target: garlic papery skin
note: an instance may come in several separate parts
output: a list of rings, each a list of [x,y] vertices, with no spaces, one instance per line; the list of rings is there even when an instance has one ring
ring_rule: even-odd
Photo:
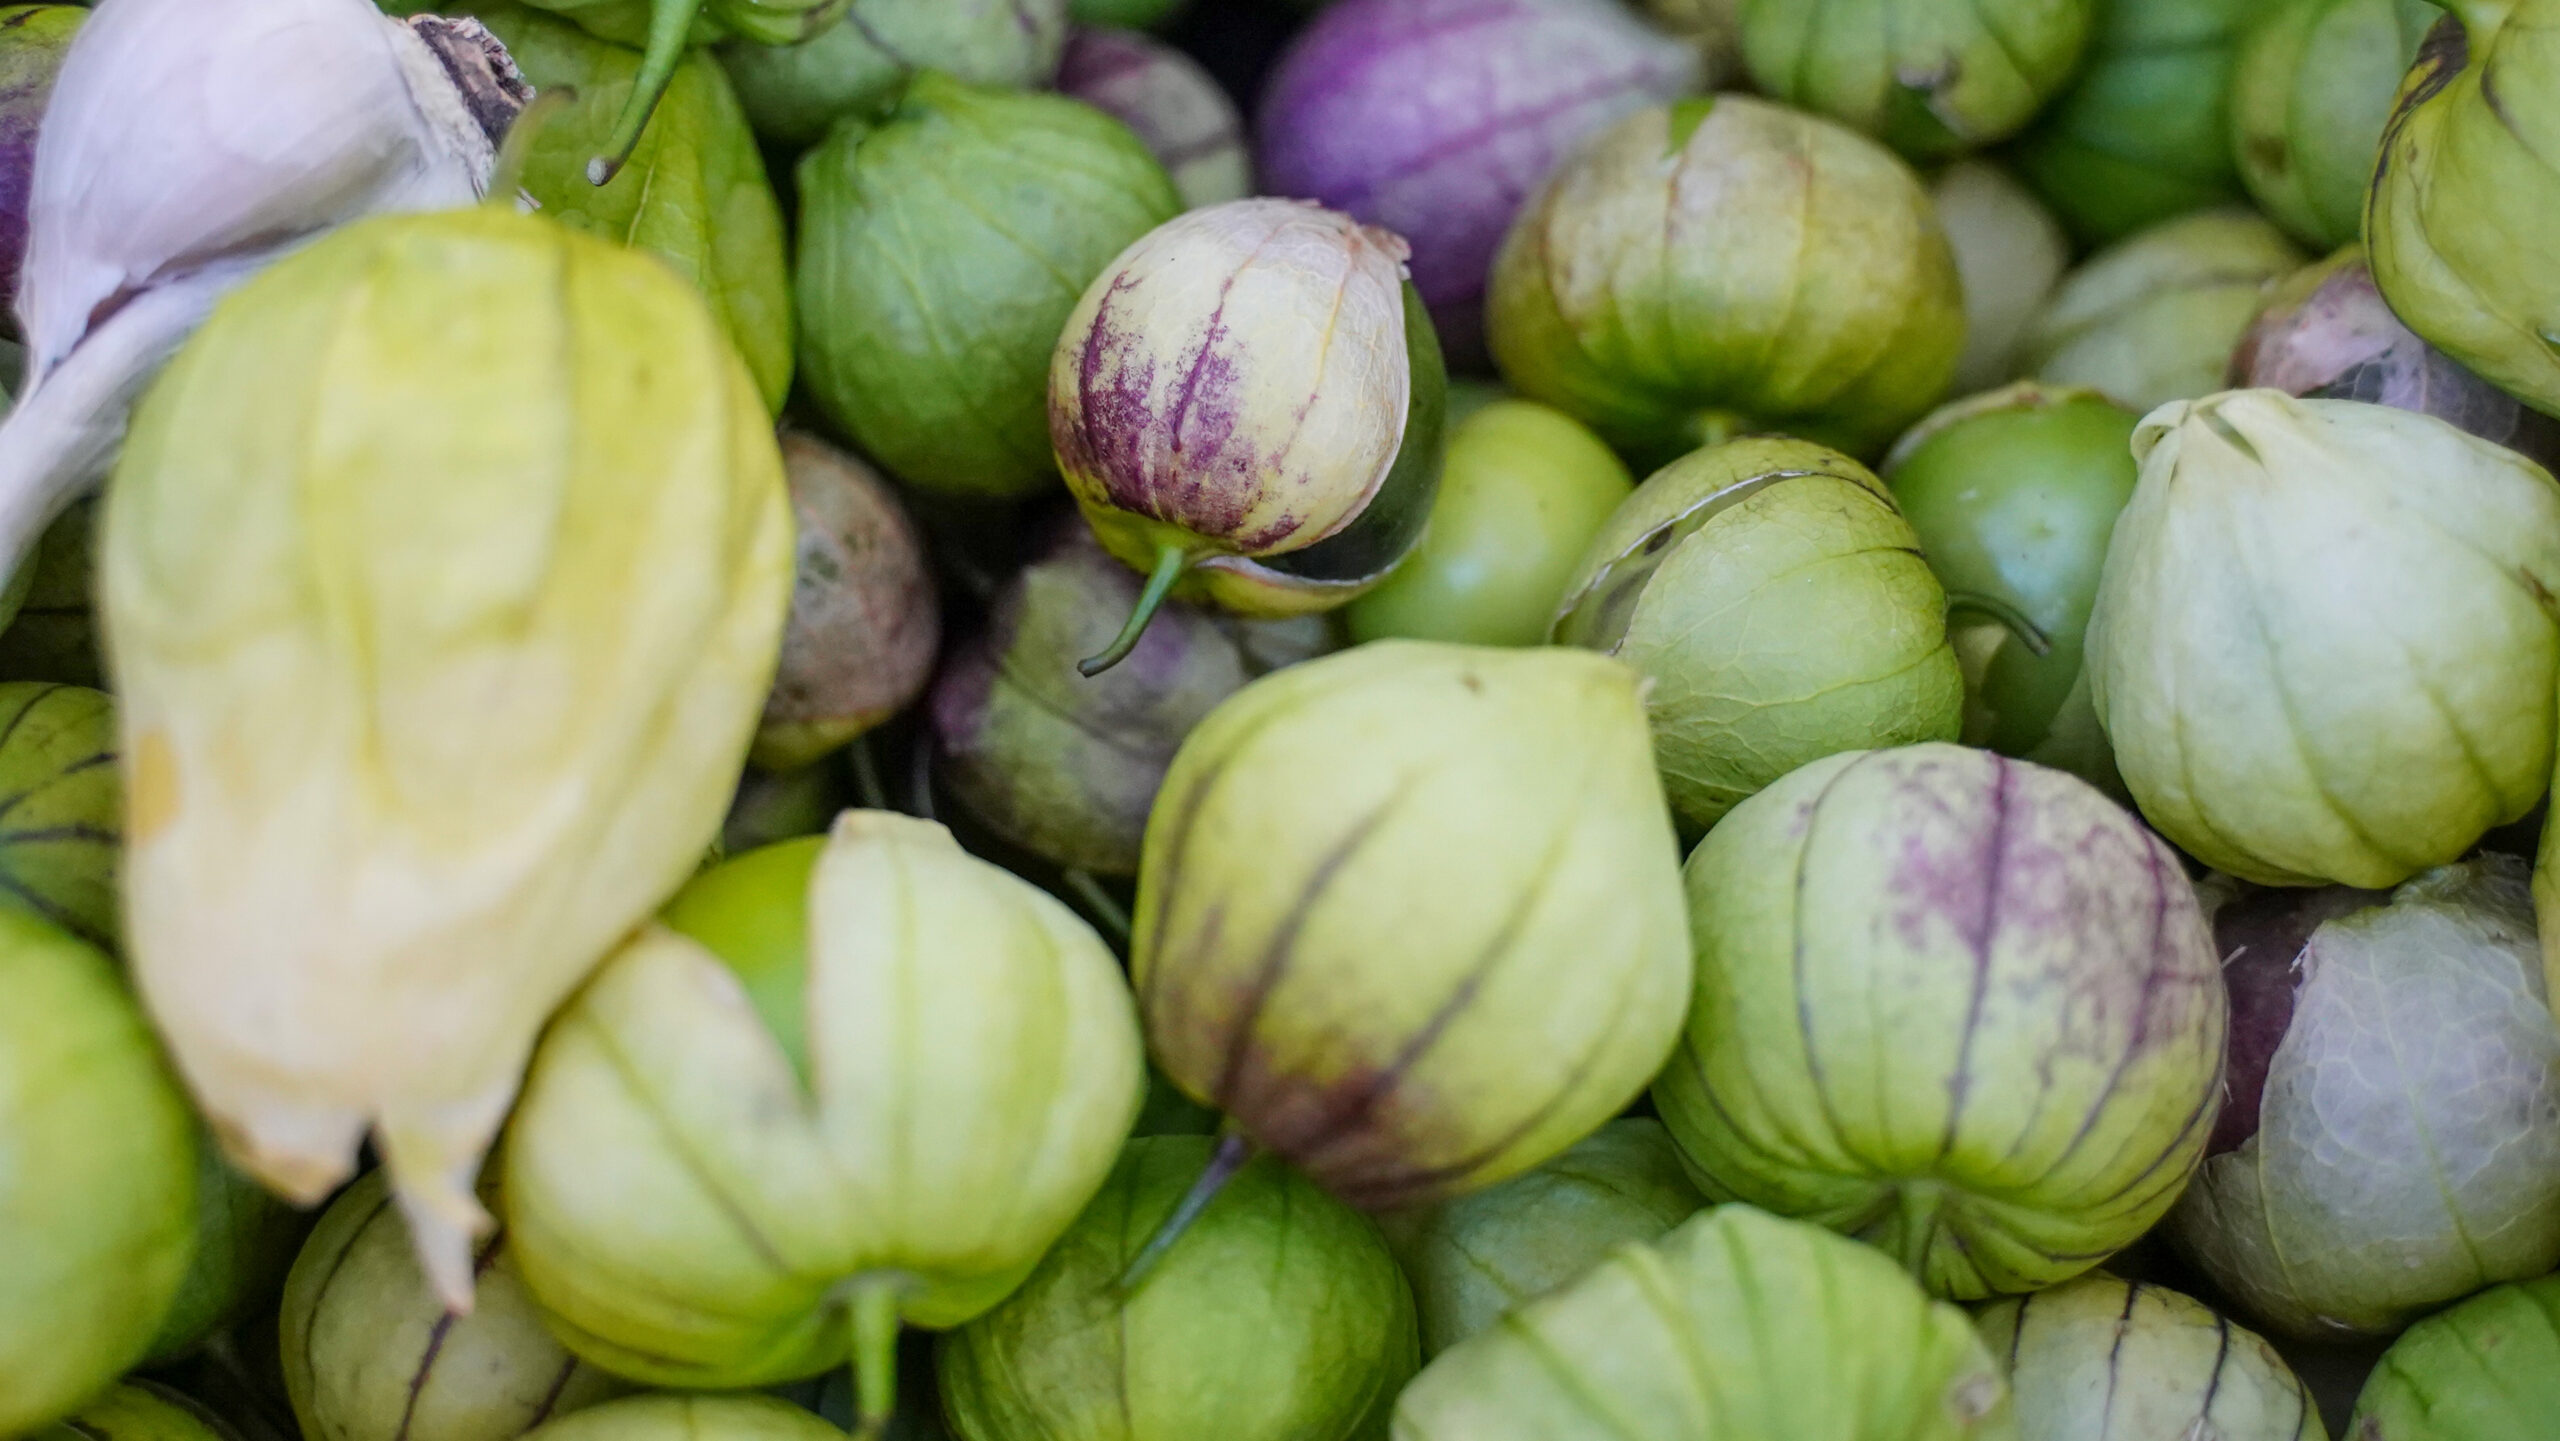
[[[38,138],[30,188],[28,253],[17,305],[28,353],[20,404],[0,427],[0,574],[16,568],[46,524],[111,465],[133,399],[222,294],[286,251],[367,213],[468,206],[487,190],[501,134],[531,95],[503,50],[476,21],[387,19],[365,0],[101,0],[67,54]]]

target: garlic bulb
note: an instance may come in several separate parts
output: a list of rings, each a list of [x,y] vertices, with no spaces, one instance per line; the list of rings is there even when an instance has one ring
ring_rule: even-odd
[[[366,213],[466,206],[483,194],[494,166],[497,139],[530,96],[504,50],[478,22],[425,17],[405,22],[383,18],[367,0],[101,0],[66,56],[38,140],[31,183],[28,253],[17,305],[28,349],[21,403],[0,428],[0,574],[17,567],[47,523],[110,465],[134,398],[223,293],[293,247]]]

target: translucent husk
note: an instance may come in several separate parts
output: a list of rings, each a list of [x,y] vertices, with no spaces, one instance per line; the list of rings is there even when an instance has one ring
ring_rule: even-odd
[[[468,1307],[470,1236],[487,1225],[471,1187],[541,1023],[610,945],[691,871],[717,827],[770,676],[790,579],[790,526],[777,453],[755,386],[696,292],[657,261],[536,218],[484,209],[368,222],[302,251],[238,293],[184,352],[144,405],[109,498],[99,558],[127,776],[126,919],[135,975],[179,1066],[236,1163],[286,1195],[309,1203],[335,1188],[372,1132],[440,1295]]]
[[[2308,1390],[2269,1343],[2176,1291],[2100,1273],[2026,1297],[1986,1307],[1976,1317],[1990,1351],[2003,1359],[2023,1433],[2042,1441],[2106,1441],[2109,1437],[2212,1438],[2216,1441],[2329,1441]]]

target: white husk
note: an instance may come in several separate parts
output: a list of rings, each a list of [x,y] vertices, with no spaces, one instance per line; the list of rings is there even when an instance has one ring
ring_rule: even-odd
[[[445,66],[410,26],[381,16],[367,0],[103,0],[79,32],[64,62],[39,135],[30,186],[28,251],[17,306],[27,344],[26,376],[16,409],[0,427],[0,577],[15,569],[46,524],[111,464],[132,401],[226,291],[286,252],[336,226],[374,212],[467,206],[487,188],[495,147]]]

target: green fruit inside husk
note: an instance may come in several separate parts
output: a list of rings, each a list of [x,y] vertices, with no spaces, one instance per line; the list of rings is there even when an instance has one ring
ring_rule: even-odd
[[[468,1315],[450,1315],[418,1268],[383,1172],[373,1171],[349,1188],[324,1212],[287,1279],[280,1312],[281,1359],[288,1397],[303,1435],[342,1441],[470,1441],[517,1436],[551,1418],[631,1390],[630,1386],[576,1357],[552,1337],[511,1262],[502,1234],[481,1239],[474,1254],[474,1307]]]
[[[2249,28],[2238,50],[2231,97],[2232,143],[2238,173],[2252,199],[2296,239],[2325,251],[2358,239],[2381,136],[2400,86],[2424,34],[2445,12],[2428,0],[2282,0]]]
[[[523,1434],[531,1441],[843,1441],[844,1433],[789,1402],[762,1396],[653,1394],[622,1399],[587,1409]]]
[[[2229,137],[2229,95],[2239,35],[2264,0],[2115,0],[2105,6],[2081,75],[2010,152],[2012,164],[2084,245],[2100,245],[2181,213],[2238,198]]]
[[[104,954],[28,913],[0,908],[0,1234],[12,1239],[0,1248],[0,1434],[14,1435],[67,1413],[142,1359],[184,1279],[194,1238],[196,1143],[191,1117],[132,998]]]
[[[1659,769],[1676,813],[1693,829],[1711,826],[1737,803],[1802,764],[1839,752],[1957,736],[1965,686],[1948,634],[1946,596],[1921,555],[1918,539],[1881,481],[1846,455],[1800,440],[1746,438],[1695,452],[1649,477],[1596,535],[1554,625],[1554,640],[1615,655],[1648,676],[1647,707]]]
[[[1649,1118],[1611,1121],[1549,1162],[1493,1187],[1423,1210],[1389,1213],[1381,1222],[1415,1291],[1425,1357],[1491,1328],[1519,1306],[1578,1278],[1622,1243],[1653,1241],[1706,1206],[1662,1124]]]
[[[1392,636],[1510,646],[1540,645],[1586,544],[1633,487],[1625,465],[1593,433],[1561,412],[1529,401],[1501,398],[1450,425],[1438,492],[1421,540],[1383,585],[1354,601],[1344,613],[1354,641]]]
[[[1772,96],[1843,121],[1918,159],[1942,158],[1979,148],[2015,133],[2073,76],[2102,6],[2099,0],[1857,0],[1848,4],[1807,4],[1802,0],[1744,0],[1739,9],[1743,58],[1760,88]]]
[[[1395,1413],[1395,1441],[1535,1441],[1601,1436],[1643,1441],[1749,1438],[1753,1441],[1961,1441],[2011,1441],[2018,1435],[1998,1366],[1961,1310],[1928,1297],[1884,1255],[1835,1235],[1739,1205],[1704,1212],[1654,1243],[1623,1245],[1578,1281],[1513,1313],[1503,1324],[1442,1352],[1404,1392]]]
[[[1161,1136],[1133,1141],[1083,1214],[1010,1300],[943,1339],[937,1355],[944,1410],[963,1441],[1357,1441],[1376,1434],[1385,1411],[1417,1363],[1413,1299],[1377,1227],[1271,1158],[1254,1160],[1234,1177],[1132,1292],[1120,1291],[1122,1274],[1210,1160],[1214,1143],[1204,1136]]]
[[[44,681],[98,688],[103,680],[100,636],[94,613],[92,559],[97,507],[94,497],[73,503],[44,533],[26,570],[27,586],[21,608],[0,633],[0,679]]]
[[[90,1400],[50,1427],[40,1427],[25,1437],[23,1441],[236,1441],[236,1432],[212,1412],[187,1397],[147,1381],[134,1378]]]
[[[2100,1273],[1983,1309],[1975,1318],[1992,1353],[2003,1358],[2023,1434],[2039,1441],[2101,1441],[2129,1437],[2172,1441],[2328,1441],[2309,1391],[2270,1344],[2177,1291]]]
[[[91,943],[112,949],[121,933],[117,879],[123,814],[113,702],[103,692],[75,686],[26,682],[0,683],[0,906],[27,910]]]
[[[2410,1327],[2380,1359],[2359,1395],[2347,1435],[2358,1441],[2503,1441],[2537,1434],[2560,1410],[2560,1274],[2538,1280],[2494,1287]]]
[[[2272,283],[2298,269],[2304,259],[2275,226],[2253,212],[2231,207],[2189,215],[2152,226],[2101,251],[2065,277],[2022,335],[2017,361],[2026,374],[2054,386],[2088,386],[2140,415],[2172,400],[2195,399],[2223,389],[2230,358]]]
[[[1883,473],[1962,625],[1955,643],[1967,662],[1969,692],[1962,739],[1969,744],[2070,771],[2112,793],[2122,789],[2088,695],[2083,642],[2114,520],[2131,494],[2138,474],[2128,445],[2138,418],[2090,390],[2045,390],[2029,383],[1954,405],[1925,421],[1898,445]]]
[[[977,496],[1023,495],[1056,485],[1045,409],[1051,349],[1088,284],[1129,244],[1183,208],[1166,171],[1124,124],[1063,96],[1010,93],[926,71],[907,84],[892,110],[875,122],[846,122],[800,162],[797,291],[806,382],[817,403],[843,433],[902,480],[928,491]]]
[[[1043,89],[1056,73],[1067,30],[1067,0],[853,0],[841,19],[801,44],[773,47],[740,41],[719,48],[759,136],[787,152],[817,143],[843,117],[872,115],[894,97],[900,84],[923,69],[937,70],[972,84],[1014,89]]]

